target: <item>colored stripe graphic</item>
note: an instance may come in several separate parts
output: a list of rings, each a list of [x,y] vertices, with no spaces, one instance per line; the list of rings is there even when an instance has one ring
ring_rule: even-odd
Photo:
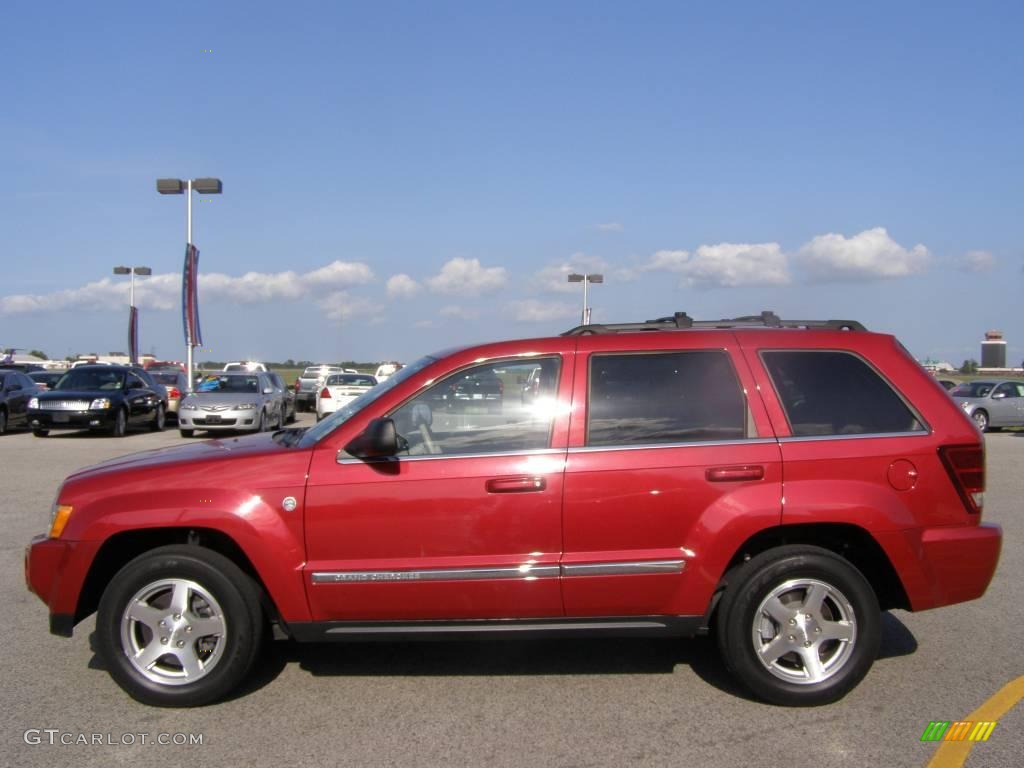
[[[950,721],[931,721],[920,738],[921,742],[934,742],[941,741],[950,725]]]
[[[986,723],[985,732],[979,732],[977,740],[968,739],[958,742],[946,740],[939,744],[931,759],[927,764],[928,768],[960,768],[967,760],[974,745],[980,741],[987,741],[999,719],[1021,702],[1024,698],[1024,676],[1020,676],[1006,684],[976,709],[968,715],[973,723]]]

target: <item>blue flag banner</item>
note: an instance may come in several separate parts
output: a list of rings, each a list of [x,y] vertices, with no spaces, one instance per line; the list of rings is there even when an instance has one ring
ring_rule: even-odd
[[[136,306],[131,306],[130,309],[128,339],[130,363],[137,364],[139,357],[138,317],[138,312]]]
[[[198,306],[198,266],[199,252],[195,245],[187,245],[183,272],[182,297],[183,325],[186,345],[194,347],[202,345]]]

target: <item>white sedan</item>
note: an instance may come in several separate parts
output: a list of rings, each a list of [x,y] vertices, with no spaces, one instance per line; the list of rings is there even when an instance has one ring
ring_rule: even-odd
[[[350,373],[338,373],[329,375],[324,382],[318,395],[316,405],[317,421],[321,420],[352,400],[374,387],[378,382],[374,376],[368,374]]]

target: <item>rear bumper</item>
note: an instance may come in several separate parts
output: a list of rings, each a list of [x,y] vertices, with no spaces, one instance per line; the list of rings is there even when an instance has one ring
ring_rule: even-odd
[[[1001,526],[993,524],[985,524],[976,526],[929,528],[889,534],[882,542],[902,578],[912,610],[918,611],[973,600],[982,596],[993,578],[1000,556],[1002,537]]]

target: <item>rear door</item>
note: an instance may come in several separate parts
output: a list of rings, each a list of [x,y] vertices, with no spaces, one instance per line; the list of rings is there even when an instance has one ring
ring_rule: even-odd
[[[568,616],[703,615],[716,581],[736,546],[753,531],[778,524],[781,511],[781,466],[779,450],[751,378],[730,331],[587,335],[579,338],[573,416],[565,480],[563,594]]]

